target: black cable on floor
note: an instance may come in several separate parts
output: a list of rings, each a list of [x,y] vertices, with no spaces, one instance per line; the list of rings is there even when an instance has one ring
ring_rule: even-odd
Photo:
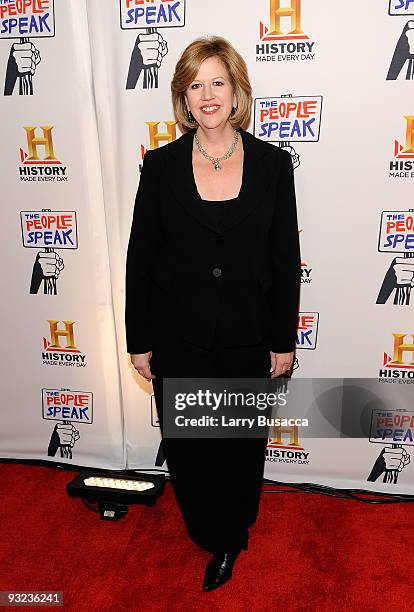
[[[361,489],[341,489],[313,483],[292,483],[276,481],[265,478],[263,480],[264,486],[271,485],[288,487],[292,490],[280,489],[262,489],[262,493],[308,493],[319,494],[336,498],[337,499],[344,499],[373,504],[381,504],[404,503],[414,502],[414,495],[391,494],[372,491]],[[168,474],[164,470],[155,468],[153,469],[143,469],[142,472],[161,472],[166,474],[166,481],[171,480]],[[142,470],[135,470],[138,472]]]
[[[269,485],[282,486],[291,488],[293,490],[279,489],[262,489],[262,493],[315,493],[340,499],[345,499],[373,504],[410,503],[414,502],[414,495],[391,494],[372,491],[361,489],[339,489],[327,486],[310,483],[291,483],[269,480],[271,479],[263,479],[264,486]]]

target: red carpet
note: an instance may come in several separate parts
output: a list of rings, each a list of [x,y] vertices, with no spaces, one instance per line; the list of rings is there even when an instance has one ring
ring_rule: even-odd
[[[64,609],[81,612],[93,609],[100,611],[221,611],[249,612],[287,609],[291,612],[324,611],[404,612],[413,609],[410,592],[414,581],[414,566],[410,554],[411,525],[414,521],[414,504],[372,505],[329,498],[316,494],[287,493],[263,494],[259,518],[251,533],[248,552],[242,552],[237,562],[232,580],[216,591],[206,594],[200,589],[208,554],[196,548],[188,538],[169,483],[155,507],[131,506],[128,515],[118,522],[103,521],[78,500],[67,497],[65,486],[77,473],[53,468],[13,464],[0,464],[1,507],[0,590],[60,590],[64,592]]]

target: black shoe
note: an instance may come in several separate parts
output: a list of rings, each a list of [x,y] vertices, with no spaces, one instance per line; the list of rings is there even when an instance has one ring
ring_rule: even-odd
[[[228,553],[216,553],[207,564],[203,584],[203,591],[209,591],[214,590],[222,585],[230,579],[232,575],[232,570],[236,559],[239,554],[241,549],[239,549],[227,552]]]

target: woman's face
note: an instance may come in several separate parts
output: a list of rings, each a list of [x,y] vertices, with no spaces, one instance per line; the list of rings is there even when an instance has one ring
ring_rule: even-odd
[[[224,64],[218,57],[214,56],[203,61],[195,78],[187,88],[185,96],[187,105],[198,124],[208,129],[212,129],[217,127],[226,123],[234,105],[236,107],[236,100],[227,70]]]

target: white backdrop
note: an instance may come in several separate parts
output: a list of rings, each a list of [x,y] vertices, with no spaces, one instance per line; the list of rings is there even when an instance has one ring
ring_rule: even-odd
[[[143,153],[181,135],[174,121],[170,99],[170,82],[178,56],[190,41],[201,35],[215,34],[229,38],[247,62],[255,100],[250,132],[279,146],[288,146],[294,161],[303,265],[296,378],[333,379],[332,388],[339,389],[337,379],[365,377],[371,383],[359,382],[360,411],[372,410],[372,394],[379,398],[387,431],[381,443],[370,443],[369,437],[306,439],[301,432],[277,431],[269,442],[266,476],[270,478],[411,493],[414,477],[410,456],[410,421],[403,421],[404,446],[392,448],[401,441],[401,412],[411,410],[409,390],[413,388],[414,296],[409,293],[414,274],[414,231],[412,225],[414,162],[414,110],[412,93],[414,70],[414,0],[368,0],[354,8],[347,2],[300,0],[237,2],[233,0],[142,2],[135,0],[62,0],[20,3],[0,1],[0,54],[4,77],[2,150],[4,219],[1,225],[4,264],[2,373],[5,400],[0,438],[0,457],[46,459],[88,466],[167,469],[159,450],[160,438],[151,386],[134,374],[126,350],[124,330],[124,274],[126,250]],[[315,383],[306,402],[315,421],[327,419],[320,409],[320,387]],[[264,109],[282,112],[288,102],[290,110],[282,122]],[[340,388],[338,410],[350,410]],[[366,481],[376,461],[379,466],[375,480]],[[53,329],[67,332],[56,338]]]

